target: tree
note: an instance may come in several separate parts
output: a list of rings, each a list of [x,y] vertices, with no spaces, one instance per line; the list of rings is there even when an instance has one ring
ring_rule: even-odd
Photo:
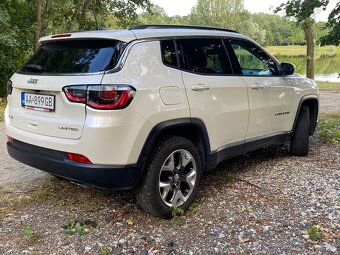
[[[258,41],[263,44],[266,36],[266,31],[258,24],[253,20],[251,14],[244,9],[244,0],[198,0],[197,5],[193,8],[189,18],[190,23],[196,25],[213,26],[232,29],[237,30],[246,35]]]
[[[338,45],[340,44],[340,1],[335,8],[330,14],[328,20],[327,27],[331,29],[329,33],[325,36],[321,38],[321,44],[324,45],[329,45],[333,44]]]
[[[33,50],[36,51],[38,49],[39,45],[39,44],[38,40],[40,39],[40,35],[42,28],[42,9],[41,0],[36,0],[36,27],[34,35],[34,39]]]
[[[307,72],[306,76],[311,79],[314,79],[314,44],[315,44],[314,40],[313,27],[314,21],[312,17],[316,10],[321,8],[321,9],[325,10],[330,0],[288,0],[275,10],[275,12],[284,11],[286,16],[294,19],[297,24],[302,26],[305,34],[307,45]]]

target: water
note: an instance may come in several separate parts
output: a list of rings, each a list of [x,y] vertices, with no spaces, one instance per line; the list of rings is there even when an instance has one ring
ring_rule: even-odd
[[[319,81],[336,82],[340,82],[340,55],[336,55],[332,56],[322,56],[315,59],[315,80]],[[284,56],[276,56],[276,58],[283,62],[288,62],[296,65],[296,73],[304,75],[306,74],[306,57],[302,56],[296,56],[292,57]]]

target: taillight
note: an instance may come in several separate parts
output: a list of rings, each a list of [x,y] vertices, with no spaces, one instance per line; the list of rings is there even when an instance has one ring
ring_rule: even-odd
[[[92,162],[85,156],[80,154],[72,153],[67,153],[68,158],[72,161],[79,163],[86,164],[92,164]]]
[[[86,102],[87,92],[87,86],[67,86],[69,87],[65,87],[64,90],[66,96],[69,101],[74,102],[84,103]]]
[[[78,86],[68,86],[63,89],[68,100],[72,102],[84,103],[90,107],[95,109],[108,110],[114,110],[123,109],[127,107],[131,102],[135,94],[135,90],[133,87],[126,85],[98,85]]]

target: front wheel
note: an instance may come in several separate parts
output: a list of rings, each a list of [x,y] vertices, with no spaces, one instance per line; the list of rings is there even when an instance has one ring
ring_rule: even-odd
[[[310,123],[310,116],[309,109],[306,105],[300,111],[295,130],[291,139],[290,147],[290,151],[291,155],[300,156],[306,156],[308,153],[309,149],[309,145]]]
[[[172,207],[177,207],[186,210],[193,201],[197,193],[202,171],[200,156],[194,144],[188,139],[181,137],[172,136],[162,139],[154,148],[146,167],[146,174],[140,186],[137,190],[137,202],[144,210],[157,217],[168,218],[172,217]]]

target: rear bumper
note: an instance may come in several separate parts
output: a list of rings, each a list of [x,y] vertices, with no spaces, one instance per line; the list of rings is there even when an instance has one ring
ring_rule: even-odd
[[[111,165],[90,165],[77,163],[69,160],[64,152],[48,149],[21,142],[22,141],[15,140],[12,142],[7,142],[7,149],[10,156],[19,161],[25,164],[49,173],[55,175],[74,181],[106,189],[131,189],[137,185],[142,173],[142,169],[134,165],[119,166]]]

